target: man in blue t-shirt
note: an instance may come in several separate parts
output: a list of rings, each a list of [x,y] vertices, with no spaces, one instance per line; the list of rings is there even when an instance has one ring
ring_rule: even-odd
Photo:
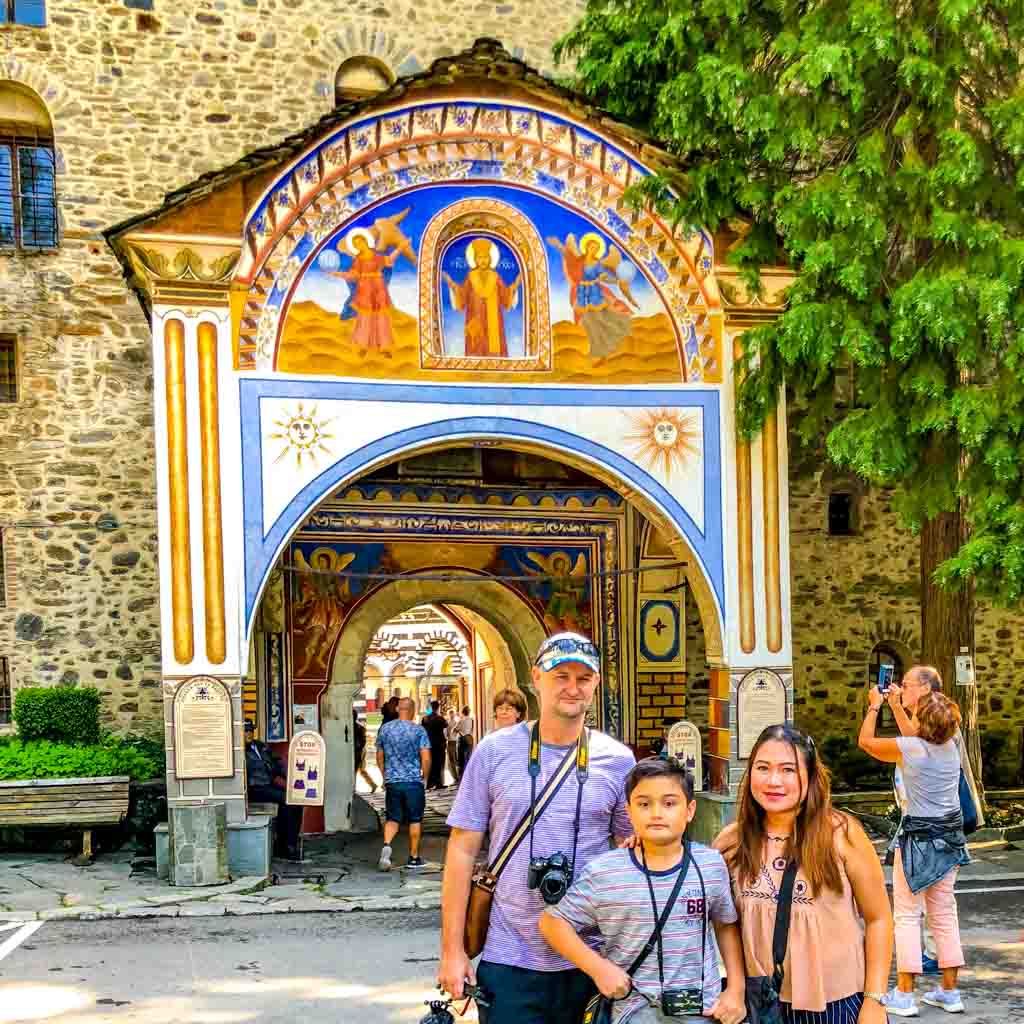
[[[430,739],[422,726],[413,722],[414,704],[410,698],[402,698],[398,704],[398,718],[382,724],[376,739],[376,760],[385,782],[385,813],[384,842],[378,864],[379,870],[388,871],[392,865],[392,843],[402,823],[409,824],[410,854],[407,867],[418,868],[424,866],[419,854],[422,823],[425,807],[425,781],[429,774],[431,762]]]

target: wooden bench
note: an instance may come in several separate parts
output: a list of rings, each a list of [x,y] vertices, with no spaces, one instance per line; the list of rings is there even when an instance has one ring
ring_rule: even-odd
[[[129,809],[129,776],[111,777],[17,780],[0,782],[0,827],[74,826],[83,828],[82,852],[75,863],[86,864],[92,861],[92,828],[101,825],[117,825],[123,821]]]

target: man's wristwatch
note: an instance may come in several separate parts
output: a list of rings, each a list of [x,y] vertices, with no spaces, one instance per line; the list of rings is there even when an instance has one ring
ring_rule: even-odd
[[[867,998],[872,1000],[884,1006],[884,1000],[887,993],[881,992],[876,992],[864,991],[863,995]]]

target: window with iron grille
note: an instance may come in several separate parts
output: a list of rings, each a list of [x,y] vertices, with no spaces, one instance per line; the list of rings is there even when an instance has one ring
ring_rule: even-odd
[[[41,27],[46,26],[45,7],[45,0],[0,0],[0,23],[14,23],[28,26]]]
[[[12,720],[12,698],[8,659],[0,656],[0,725],[10,724]]]
[[[24,248],[55,248],[58,243],[58,227],[55,180],[55,155],[51,139],[0,136],[0,246]]]
[[[0,403],[12,403],[17,401],[17,341],[14,335],[0,335]]]
[[[0,528],[0,610],[6,606],[6,565],[4,545],[5,537],[3,528]]]

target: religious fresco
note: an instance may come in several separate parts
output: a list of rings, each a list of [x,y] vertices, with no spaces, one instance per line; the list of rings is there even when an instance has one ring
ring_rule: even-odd
[[[680,338],[658,286],[607,231],[547,196],[509,186],[460,184],[459,188],[426,185],[373,206],[330,233],[308,252],[289,282],[274,368],[285,373],[378,378],[437,379],[437,371],[448,371],[444,379],[483,379],[627,384],[685,381],[683,349],[696,343],[693,337]]]
[[[292,681],[295,685],[326,684],[330,676],[332,655],[346,619],[358,602],[388,582],[374,576],[439,570],[506,577],[506,585],[527,603],[547,631],[575,630],[593,637],[606,654],[601,716],[604,727],[618,729],[622,712],[620,651],[618,644],[619,579],[615,574],[622,559],[622,510],[545,513],[468,507],[453,513],[451,503],[434,508],[422,504],[403,509],[400,504],[357,505],[339,501],[326,503],[311,514],[286,552],[289,579],[287,617]],[[449,499],[464,492],[439,486],[433,490]]]

